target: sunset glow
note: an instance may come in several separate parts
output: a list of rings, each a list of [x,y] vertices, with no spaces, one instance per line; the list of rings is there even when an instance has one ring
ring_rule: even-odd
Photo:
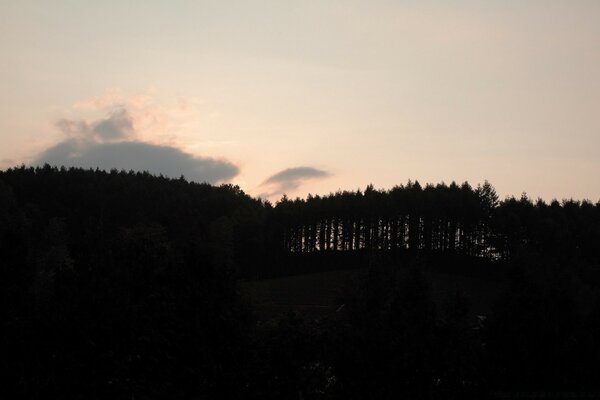
[[[94,2],[85,6],[73,1],[44,2],[40,1],[4,2],[0,7],[0,47],[3,57],[0,85],[0,168],[43,161],[47,152],[63,142],[118,148],[121,143],[136,143],[166,149],[186,162],[178,164],[165,155],[171,169],[150,171],[203,181],[206,162],[212,163],[205,181],[238,184],[248,193],[276,199],[282,195],[301,196],[362,188],[371,183],[383,189],[415,179],[424,182],[492,182],[501,196],[527,194],[531,197],[600,200],[600,3],[596,1],[446,2],[336,1],[289,3],[268,0],[233,4],[215,1],[134,2]],[[117,160],[114,167],[144,167],[150,161]],[[85,165],[86,160],[72,151],[65,164]],[[139,153],[119,152],[124,157],[144,157]]]

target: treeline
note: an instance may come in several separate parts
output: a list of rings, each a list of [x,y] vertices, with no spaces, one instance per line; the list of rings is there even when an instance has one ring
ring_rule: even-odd
[[[288,252],[303,253],[364,250],[400,252],[443,253],[485,258],[492,260],[506,260],[523,249],[530,248],[559,255],[563,258],[578,257],[597,261],[600,255],[598,244],[600,240],[600,203],[594,204],[588,201],[565,200],[561,203],[554,199],[549,205],[540,199],[534,203],[524,195],[518,199],[513,197],[500,201],[494,189],[488,182],[473,188],[467,183],[427,185],[423,188],[419,182],[410,182],[406,185],[397,186],[389,190],[376,190],[370,185],[363,191],[345,191],[325,196],[309,196],[305,199],[291,200],[284,196],[275,208],[276,219],[282,228],[282,245]]]
[[[176,249],[186,254],[185,263],[207,266],[233,269],[237,266],[255,261],[266,246],[261,241],[268,210],[261,201],[244,194],[239,187],[231,185],[214,186],[189,182],[184,179],[169,179],[148,174],[113,170],[109,172],[72,168],[68,169],[47,166],[40,168],[21,167],[0,172],[0,199],[2,203],[3,229],[12,233],[2,241],[2,254],[25,263],[24,256],[33,252],[23,252],[20,246],[37,246],[46,230],[61,230],[55,236],[64,236],[71,258],[87,259],[92,251],[103,254],[100,248],[117,235],[137,230],[160,231]]]
[[[18,168],[0,172],[0,195],[12,224],[29,227],[36,241],[49,223],[60,227],[67,233],[70,252],[85,252],[96,247],[120,227],[132,228],[150,224],[161,228],[177,247],[185,245],[194,258],[230,270],[243,277],[256,277],[301,272],[302,254],[310,254],[310,264],[320,263],[335,264],[331,253],[347,252],[354,253],[386,252],[394,255],[411,254],[431,254],[505,261],[527,249],[554,255],[562,260],[580,259],[595,263],[600,262],[600,202],[568,200],[547,202],[540,200],[533,202],[525,195],[500,200],[493,187],[487,182],[474,188],[466,182],[460,185],[453,183],[421,186],[417,181],[385,190],[376,190],[371,184],[363,191],[341,191],[327,195],[291,200],[285,196],[274,205],[245,195],[239,187],[228,185],[216,187],[142,173],[56,168],[47,166],[42,168]],[[6,244],[6,252],[17,247]]]
[[[131,172],[44,168],[18,168],[0,172],[0,352],[6,367],[0,378],[0,395],[4,398],[278,398],[440,398],[480,398],[492,390],[599,390],[600,280],[600,204],[574,201],[533,202],[524,196],[499,201],[489,183],[474,189],[466,184],[420,187],[416,182],[387,191],[342,192],[323,197],[281,201],[274,205],[250,197],[233,185],[213,186]],[[238,293],[236,283],[239,277],[259,277],[306,271],[308,262],[323,268],[350,263],[371,267],[339,300],[346,306],[327,321],[308,321],[296,314],[274,321],[257,321],[249,304]],[[486,261],[498,257],[508,273],[506,289],[488,319],[476,324],[470,319],[468,300],[459,294],[443,307],[436,307],[421,271],[436,263],[449,263],[451,269],[474,259],[494,269],[498,264]]]
[[[486,183],[474,190],[466,183],[461,186],[454,184],[421,187],[418,182],[410,182],[405,186],[398,186],[388,191],[377,191],[370,185],[363,191],[350,192],[346,191],[322,197],[309,196],[306,200],[291,201],[284,197],[277,207],[278,218],[286,227],[284,234],[284,247],[289,251],[297,252],[371,250],[398,250],[451,252],[472,256],[498,258],[505,253],[504,237],[492,231],[492,215],[498,204],[498,197],[490,184]]]
[[[0,346],[4,366],[0,386],[0,398],[131,398],[142,392],[158,397],[182,398],[181,393],[214,393],[217,386],[221,392],[239,371],[232,358],[238,357],[247,345],[245,332],[252,327],[251,315],[237,294],[234,277],[238,275],[237,265],[249,265],[259,260],[260,238],[253,233],[261,230],[265,209],[262,203],[246,195],[237,187],[226,185],[219,187],[157,177],[142,173],[46,168],[18,168],[0,173],[0,312],[2,320]]]

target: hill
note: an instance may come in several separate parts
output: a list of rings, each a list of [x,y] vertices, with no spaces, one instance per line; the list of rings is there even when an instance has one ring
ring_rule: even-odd
[[[532,202],[526,197],[498,200],[491,185],[427,185],[423,188],[416,182],[386,190],[368,189],[292,200],[284,198],[275,205],[251,197],[233,185],[214,186],[132,172],[20,167],[0,172],[0,288],[2,325],[0,351],[9,370],[1,376],[0,395],[6,398],[274,398],[356,399],[371,398],[482,398],[494,391],[600,390],[600,259],[600,205],[586,201]]]
[[[355,268],[347,270],[337,270],[258,280],[245,281],[240,283],[241,292],[249,301],[259,320],[267,321],[280,318],[287,313],[293,312],[311,319],[331,318],[344,307],[344,292],[357,285],[358,281],[363,280],[368,272],[368,268]],[[447,272],[440,272],[439,268],[423,265],[424,277],[431,286],[432,295],[437,307],[441,309],[450,298],[458,293],[466,298],[470,304],[469,317],[471,321],[476,321],[478,316],[486,316],[491,313],[494,302],[506,286],[506,280],[499,277],[476,277]]]

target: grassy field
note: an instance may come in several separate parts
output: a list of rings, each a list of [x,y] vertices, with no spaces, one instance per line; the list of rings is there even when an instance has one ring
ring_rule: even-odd
[[[340,295],[345,285],[350,285],[364,274],[364,269],[353,269],[322,272],[270,279],[241,282],[241,293],[250,301],[259,319],[264,321],[275,318],[288,311],[294,311],[310,318],[323,318],[336,312],[342,305]],[[488,314],[495,298],[501,290],[501,284],[494,280],[489,280],[435,271],[425,270],[424,274],[430,285],[433,298],[438,306],[442,307],[447,298],[458,292],[462,293],[470,300],[472,317]]]

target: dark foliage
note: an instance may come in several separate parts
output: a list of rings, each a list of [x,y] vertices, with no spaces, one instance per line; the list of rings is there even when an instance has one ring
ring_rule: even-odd
[[[192,394],[227,393],[244,369],[238,365],[246,351],[251,319],[248,311],[240,301],[232,277],[239,265],[250,266],[257,255],[252,252],[260,235],[247,236],[243,232],[254,225],[264,211],[263,205],[232,186],[214,187],[132,173],[45,168],[11,170],[0,174],[0,247],[4,361],[9,367],[3,377],[7,382],[1,389],[26,398],[57,398],[72,392],[83,398],[152,397],[186,397]]]
[[[499,201],[491,185],[420,185],[414,182],[384,192],[373,189],[290,200],[285,197],[275,205],[246,196],[238,187],[227,185],[216,187],[132,172],[24,167],[0,172],[0,246],[1,350],[5,367],[0,388],[5,398],[80,398],[91,399],[198,398],[317,399],[340,398],[480,398],[494,391],[599,391],[600,373],[600,203],[572,201],[531,202],[526,196]],[[236,280],[349,267],[363,268],[364,274],[340,296],[341,310],[325,320],[308,320],[293,311],[278,320],[258,321],[237,291]],[[457,292],[441,306],[434,303],[424,270],[434,267],[441,271],[504,281],[504,290],[490,315],[473,318],[467,294]]]
[[[555,200],[548,205],[540,199],[534,204],[524,194],[520,199],[510,198],[500,202],[494,188],[487,182],[474,189],[467,183],[461,185],[451,184],[426,185],[424,189],[417,181],[406,185],[380,191],[368,186],[364,192],[340,192],[326,196],[310,196],[306,199],[289,200],[285,197],[276,205],[275,212],[283,247],[290,252],[309,253],[332,251],[373,251],[422,253],[437,253],[486,258],[492,260],[508,260],[524,249],[534,249],[562,260],[577,258],[598,263],[600,259],[598,248],[600,241],[600,203],[594,204],[588,201],[563,200],[562,204]]]

